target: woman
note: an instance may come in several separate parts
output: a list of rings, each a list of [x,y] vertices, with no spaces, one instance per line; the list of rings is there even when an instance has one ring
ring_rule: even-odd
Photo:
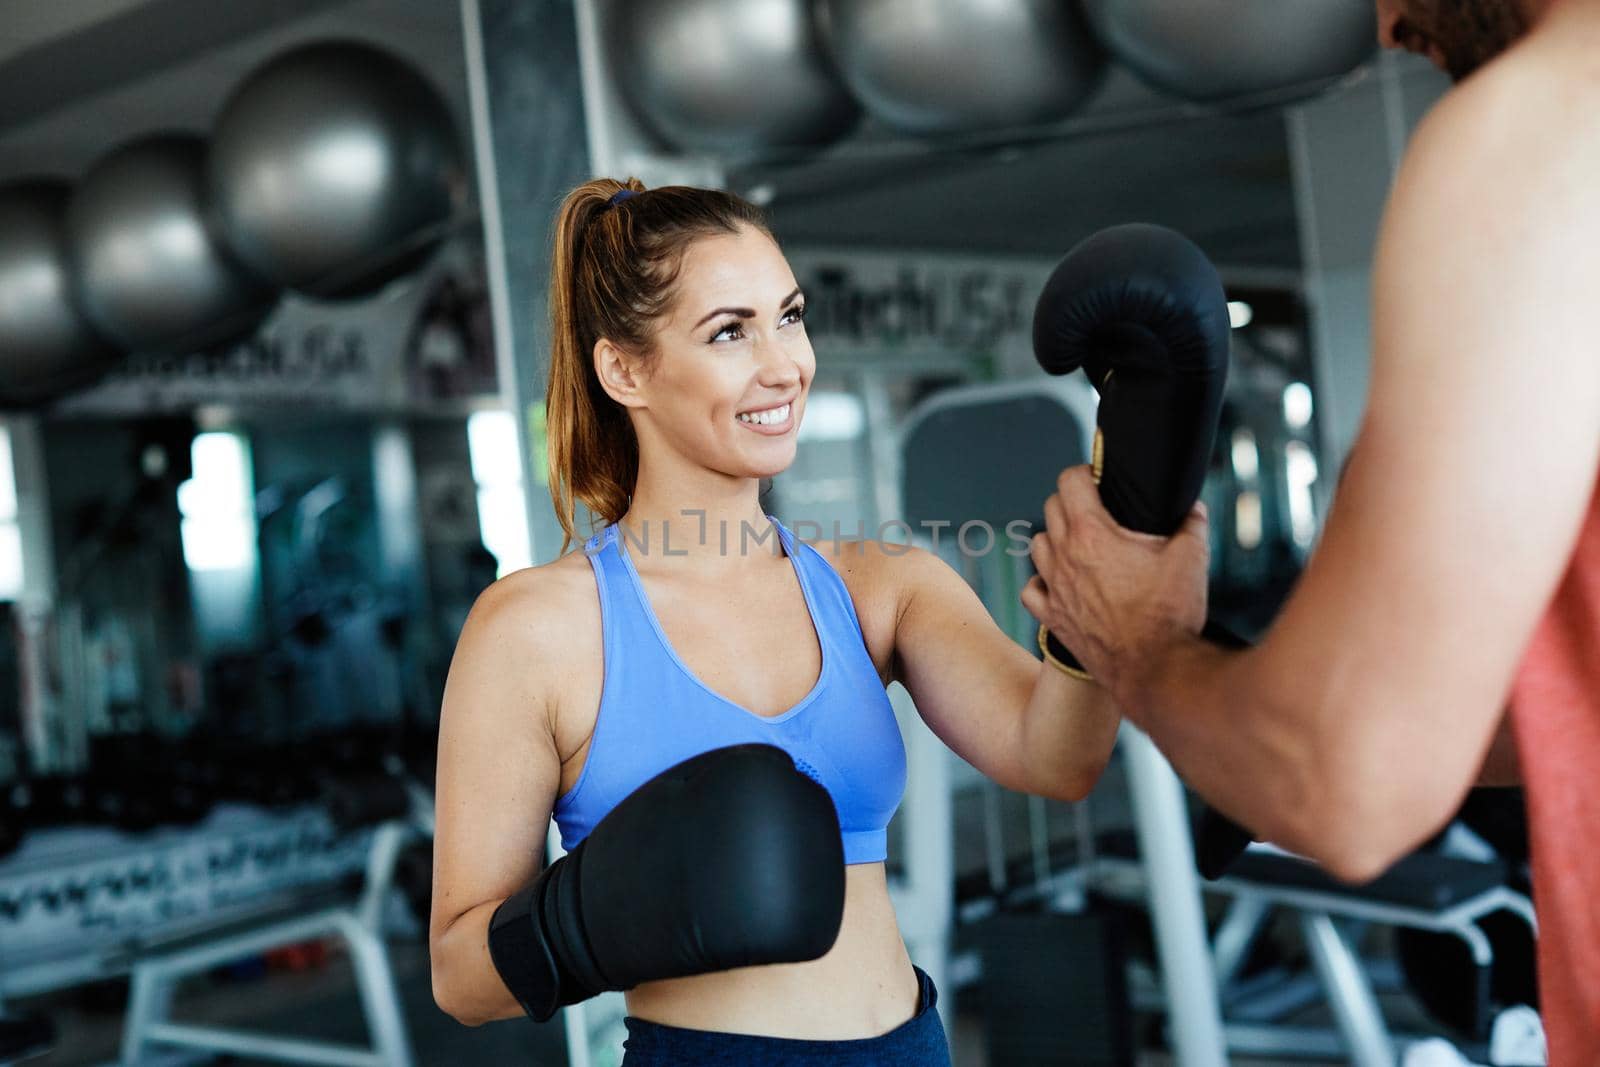
[[[462,631],[447,684],[441,724],[431,948],[436,1000],[468,1025],[523,1013],[490,963],[485,932],[498,904],[537,874],[549,813],[554,813],[569,849],[620,799],[657,772],[701,751],[756,740],[782,747],[831,792],[839,810],[846,866],[844,914],[834,947],[818,959],[642,983],[627,993],[630,1063],[644,1061],[640,1049],[682,1048],[685,1063],[737,1041],[746,1061],[776,1060],[805,1049],[871,1052],[863,1062],[895,1062],[895,1047],[937,1023],[931,982],[910,963],[892,908],[884,870],[885,828],[904,787],[905,759],[884,687],[900,680],[937,736],[988,777],[1013,790],[1073,801],[1087,794],[1108,760],[1119,718],[1098,687],[1041,663],[1002,633],[967,584],[935,554],[890,544],[801,545],[760,507],[760,483],[790,466],[817,362],[804,328],[805,297],[758,210],[728,192],[597,180],[570,193],[559,216],[551,286],[552,344],[547,423],[551,494],[570,545],[577,499],[605,524],[581,552],[505,577],[481,595]]]

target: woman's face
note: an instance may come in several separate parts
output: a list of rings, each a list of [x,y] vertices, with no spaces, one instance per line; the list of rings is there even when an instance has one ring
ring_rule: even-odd
[[[784,256],[772,239],[758,230],[744,226],[737,234],[699,238],[685,253],[671,310],[657,322],[654,357],[638,383],[635,417],[644,450],[662,444],[700,465],[735,477],[768,478],[787,468],[795,458],[797,433],[816,362],[803,322],[805,299]]]

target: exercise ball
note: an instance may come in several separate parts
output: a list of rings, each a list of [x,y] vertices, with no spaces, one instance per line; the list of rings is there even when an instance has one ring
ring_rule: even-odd
[[[367,295],[425,262],[440,243],[468,187],[464,157],[448,107],[433,86],[401,60],[366,44],[334,41],[300,48],[276,57],[247,77],[225,103],[214,127],[207,181],[228,240],[250,267],[281,286],[321,299],[347,299]]]
[[[614,7],[615,20],[609,28],[617,61],[613,68],[629,103],[652,131],[675,147],[712,153],[749,154],[772,148],[822,145],[843,135],[854,125],[860,111],[824,54],[812,4],[805,0],[625,0]]]
[[[1363,62],[1376,47],[1376,17],[1372,0],[1188,0],[1177,4],[1164,0],[1083,0],[1096,32],[1113,55],[1148,84],[1165,92],[1197,101],[1213,101],[1288,87],[1341,75]]]
[[[1059,119],[1074,111],[1098,86],[1105,66],[1102,51],[1074,0],[867,0],[822,0],[823,24],[828,47],[847,84],[866,110],[885,124],[907,132],[926,135],[1044,122]]]
[[[203,177],[205,149],[202,139],[185,133],[142,138],[109,153],[89,169],[68,203],[66,221],[68,250],[78,294],[88,317],[99,330],[130,351],[182,354],[220,346],[250,336],[276,303],[277,291],[245,270],[223,244],[211,224],[204,200]]]
[[[37,179],[0,187],[0,405],[35,404],[93,380],[120,359],[120,352],[88,323],[74,291],[67,251],[64,218],[71,187],[66,181]]]

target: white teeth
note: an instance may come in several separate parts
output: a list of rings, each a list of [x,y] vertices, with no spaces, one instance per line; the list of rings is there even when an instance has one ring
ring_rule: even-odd
[[[785,404],[778,408],[760,412],[739,414],[737,418],[743,422],[762,425],[780,425],[789,419],[791,405]]]

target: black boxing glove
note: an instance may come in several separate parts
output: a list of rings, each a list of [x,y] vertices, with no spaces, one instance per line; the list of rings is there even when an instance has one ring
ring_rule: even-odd
[[[1155,225],[1131,224],[1101,230],[1076,246],[1053,271],[1038,301],[1032,332],[1036,358],[1048,373],[1061,376],[1081,367],[1100,395],[1093,462],[1102,503],[1120,526],[1166,537],[1178,529],[1200,493],[1214,445],[1225,388],[1232,330],[1221,277],[1201,250],[1178,233]],[[1208,879],[1217,877],[1249,843],[1251,835],[1219,813],[1206,809],[1197,828],[1197,865]],[[1054,634],[1046,633],[1042,642],[1047,653],[1070,668],[1082,671],[1079,662]],[[1201,636],[1229,648],[1243,647],[1248,643],[1210,621]]]
[[[1109,513],[1125,528],[1167,537],[1178,529],[1200,492],[1215,439],[1227,374],[1231,329],[1222,283],[1213,265],[1197,247],[1174,231],[1152,225],[1130,224],[1103,230],[1077,245],[1053,271],[1039,299],[1033,325],[1033,346],[1040,365],[1051,375],[1065,375],[1081,366],[1100,395],[1097,423],[1100,495]]]
[[[833,800],[823,787],[797,770],[788,754],[773,745],[747,744],[714,750],[678,764],[643,784],[606,815],[583,841],[497,908],[489,925],[489,952],[505,984],[530,1016],[544,1022],[560,1008],[606,991],[624,991],[644,982],[764,964],[808,961],[822,956],[835,944],[843,914],[845,878],[841,833]]]

